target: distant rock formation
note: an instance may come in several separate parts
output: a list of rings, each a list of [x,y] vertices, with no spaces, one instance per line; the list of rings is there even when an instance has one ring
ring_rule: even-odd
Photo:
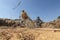
[[[21,17],[24,21],[25,20],[29,18],[27,14],[24,10],[22,10]]]
[[[40,26],[41,28],[41,24],[44,22],[40,19],[39,15],[35,21],[35,27],[39,28]]]
[[[20,23],[22,27],[23,26],[30,28],[33,28],[34,26],[34,21],[33,23],[32,19],[30,19],[26,12],[23,10],[22,9],[21,19]]]
[[[10,19],[6,19],[0,18],[0,26],[1,26],[14,27],[19,27],[17,26],[24,28],[24,27],[31,28],[60,28],[60,16],[56,17],[58,18],[54,20],[49,22],[44,22],[39,18],[41,17],[37,17],[37,19],[36,20],[32,20],[23,9],[21,15],[19,19],[13,19],[15,20]]]
[[[11,27],[20,26],[20,23],[14,20],[8,19],[1,19],[0,17],[0,26],[4,26]]]
[[[58,16],[57,19],[52,21],[43,23],[42,26],[44,28],[60,28],[60,18]]]

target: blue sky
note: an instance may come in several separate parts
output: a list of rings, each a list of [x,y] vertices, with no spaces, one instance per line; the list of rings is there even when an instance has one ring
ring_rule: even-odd
[[[37,15],[38,16],[44,21],[50,21],[56,19],[59,15],[60,17],[60,0],[4,0],[0,0],[0,18],[10,18],[14,19],[19,18],[19,14],[20,15],[22,10],[25,10],[31,19],[36,19]],[[19,1],[21,1],[20,7],[19,5],[15,10],[11,9],[13,8],[17,5]]]

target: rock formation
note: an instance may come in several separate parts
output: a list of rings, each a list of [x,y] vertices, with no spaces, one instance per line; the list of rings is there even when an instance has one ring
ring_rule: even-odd
[[[41,17],[37,17],[37,19],[35,21],[35,26],[37,27],[41,27],[41,24],[44,22],[39,18]]]
[[[20,23],[22,27],[23,26],[27,27],[30,28],[28,27],[33,28],[34,27],[34,23],[33,23],[32,19],[30,19],[26,12],[23,10],[22,9],[21,19]]]
[[[24,28],[24,27],[31,28],[60,28],[60,16],[56,17],[58,18],[54,20],[49,22],[44,22],[39,18],[41,17],[37,17],[37,19],[36,20],[32,20],[23,9],[20,17],[20,19],[16,19],[14,20],[10,19],[6,19],[0,18],[0,26],[1,26],[14,27],[19,27],[17,26]]]

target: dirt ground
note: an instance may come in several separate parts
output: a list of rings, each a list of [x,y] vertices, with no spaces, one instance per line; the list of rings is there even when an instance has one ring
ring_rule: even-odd
[[[0,40],[60,40],[60,29],[56,29],[44,28],[36,28],[32,29],[26,28],[0,28]],[[58,31],[53,31],[56,30]]]

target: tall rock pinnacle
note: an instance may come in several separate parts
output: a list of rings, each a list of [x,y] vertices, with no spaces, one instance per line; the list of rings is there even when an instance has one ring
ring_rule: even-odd
[[[28,19],[28,17],[27,13],[23,10],[22,9],[21,18],[24,19]]]
[[[34,21],[33,23],[32,19],[30,19],[26,12],[23,10],[22,9],[21,20],[21,24],[22,24],[26,27],[30,28],[34,27]]]

